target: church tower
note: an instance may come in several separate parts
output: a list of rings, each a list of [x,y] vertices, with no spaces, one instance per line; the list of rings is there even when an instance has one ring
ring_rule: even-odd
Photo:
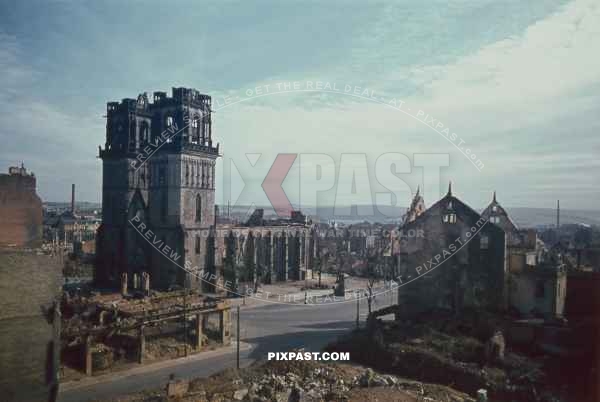
[[[103,192],[102,201],[103,221],[98,233],[96,281],[100,284],[115,286],[120,282],[122,274],[127,273],[129,279],[144,272],[150,273],[151,288],[167,289],[179,286],[194,286],[199,281],[181,267],[212,270],[212,253],[207,251],[207,237],[213,227],[214,217],[215,163],[220,147],[212,142],[211,98],[193,89],[173,87],[171,98],[165,92],[154,92],[151,102],[145,92],[136,98],[107,103],[106,144],[98,151],[103,163]]]

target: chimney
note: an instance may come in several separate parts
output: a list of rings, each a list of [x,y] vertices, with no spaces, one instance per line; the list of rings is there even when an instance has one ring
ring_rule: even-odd
[[[71,204],[71,211],[74,216],[75,213],[75,184],[72,184]]]
[[[560,202],[561,201],[557,200],[556,223],[557,231],[559,230],[560,226]]]

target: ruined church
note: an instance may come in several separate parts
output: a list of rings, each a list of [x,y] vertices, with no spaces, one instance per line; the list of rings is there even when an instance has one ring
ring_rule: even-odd
[[[106,142],[98,151],[103,164],[102,204],[103,215],[97,238],[97,262],[95,282],[98,286],[117,287],[123,279],[129,282],[145,273],[150,275],[150,286],[155,289],[171,289],[181,287],[190,287],[216,293],[227,281],[226,264],[236,269],[242,264],[251,265],[256,273],[254,281],[270,281],[305,278],[310,268],[315,245],[310,227],[305,221],[291,218],[273,222],[263,220],[240,225],[228,223],[218,224],[215,203],[215,164],[219,155],[219,144],[212,141],[211,97],[189,88],[173,88],[170,97],[164,92],[154,92],[151,100],[145,92],[134,99],[129,98],[107,104],[106,125]]]

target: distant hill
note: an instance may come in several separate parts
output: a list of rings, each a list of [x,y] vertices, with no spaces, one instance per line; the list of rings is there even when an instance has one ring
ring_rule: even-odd
[[[313,208],[305,208],[301,211],[306,215],[311,216],[317,216],[321,222],[334,221],[349,223],[366,221],[386,223],[399,222],[407,208],[399,207],[386,207],[374,208],[374,214],[363,216],[357,215],[355,209],[352,215],[344,216],[335,215],[333,207],[324,207],[317,210]],[[533,227],[551,226],[556,224],[556,210],[548,208],[531,208],[517,207],[513,208],[507,207],[508,212],[516,224],[522,228]],[[592,225],[600,226],[600,210],[573,210],[561,209],[560,220],[561,224],[571,224],[584,223]],[[231,216],[238,218],[241,222],[245,221],[254,208],[247,206],[236,206],[231,208]],[[276,215],[271,207],[262,207],[265,211],[265,216],[267,217]],[[226,210],[224,206],[220,206],[220,214],[225,214]],[[477,210],[481,212],[483,208]]]
[[[512,218],[519,226],[524,227],[548,226],[556,224],[556,210],[547,208],[506,208]],[[561,209],[560,214],[560,224],[568,224],[587,223],[585,224],[600,226],[600,210],[565,210]]]

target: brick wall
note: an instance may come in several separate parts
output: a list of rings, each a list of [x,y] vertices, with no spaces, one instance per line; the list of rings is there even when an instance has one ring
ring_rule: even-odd
[[[38,255],[34,252],[0,250],[0,393],[2,402],[23,401],[48,401],[53,378],[52,363],[53,351],[53,327],[43,311],[50,306],[54,298],[59,294],[62,279],[60,261],[45,255]]]
[[[0,175],[0,222],[2,222],[0,233],[0,245],[13,245],[21,246],[28,245],[37,240],[41,239],[42,223],[42,205],[41,200],[37,195],[35,191],[35,178],[30,176],[8,175]]]

